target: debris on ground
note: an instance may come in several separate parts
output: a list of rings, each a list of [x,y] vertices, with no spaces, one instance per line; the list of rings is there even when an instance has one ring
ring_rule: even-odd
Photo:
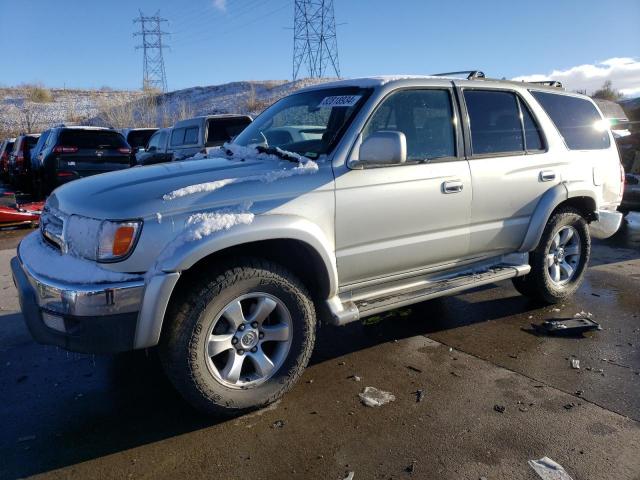
[[[406,368],[417,373],[422,373],[422,370],[416,367],[409,365],[407,365]]]
[[[415,469],[415,466],[417,462],[416,460],[413,460],[409,466],[405,467],[405,472],[410,474],[414,473]]]
[[[563,467],[548,457],[544,457],[538,460],[532,460],[528,461],[529,466],[536,472],[541,479],[546,480],[573,480],[571,476],[567,473]]]
[[[450,374],[456,377],[460,377],[462,376],[458,373],[454,371],[451,371]]]
[[[360,382],[362,378],[357,375],[352,375],[347,378],[354,380],[356,382]]]
[[[274,428],[283,428],[285,425],[285,421],[283,420],[276,420],[272,425],[271,427]]]
[[[425,394],[424,390],[423,389],[419,389],[414,392],[416,396],[416,403],[419,403],[423,401]]]
[[[389,392],[384,391],[378,389],[374,387],[367,386],[359,396],[360,400],[365,406],[372,407],[378,407],[391,402],[395,401],[395,396]]]
[[[581,316],[577,316],[572,318],[558,319],[544,321],[542,324],[531,324],[534,331],[541,334],[560,336],[580,336],[586,332],[596,330],[601,330],[601,326],[590,318]]]
[[[580,369],[580,361],[581,360],[573,358],[575,359],[571,359],[570,364],[571,362],[571,367],[574,369]]]
[[[342,480],[353,480],[354,478],[355,472],[351,471],[344,477],[344,479]]]
[[[503,405],[495,404],[493,408],[494,410],[495,411],[499,413],[503,413],[506,411],[506,407]]]
[[[569,404],[565,404],[564,407],[567,410],[573,409],[572,408],[576,405],[573,403],[567,403]]]

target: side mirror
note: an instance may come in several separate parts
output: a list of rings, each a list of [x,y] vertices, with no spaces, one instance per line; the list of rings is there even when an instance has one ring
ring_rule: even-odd
[[[363,164],[378,165],[389,165],[400,164],[406,162],[407,155],[406,138],[404,133],[396,131],[377,131],[365,139],[360,146],[359,153],[358,162]]]

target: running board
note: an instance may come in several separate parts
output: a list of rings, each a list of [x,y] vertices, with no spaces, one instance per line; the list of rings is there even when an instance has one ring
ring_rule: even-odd
[[[336,296],[328,302],[332,315],[332,324],[337,325],[343,325],[367,316],[374,315],[386,311],[443,296],[457,293],[480,286],[493,283],[528,274],[531,268],[529,264],[523,265],[499,265],[480,272],[463,274],[453,277],[429,282],[419,287],[412,287],[390,293],[385,293],[351,301],[341,301]]]

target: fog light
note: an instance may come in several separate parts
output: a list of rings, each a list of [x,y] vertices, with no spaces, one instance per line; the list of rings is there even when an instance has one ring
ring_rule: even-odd
[[[66,331],[63,317],[45,312],[43,312],[42,317],[45,324],[50,328],[63,333],[66,333]]]

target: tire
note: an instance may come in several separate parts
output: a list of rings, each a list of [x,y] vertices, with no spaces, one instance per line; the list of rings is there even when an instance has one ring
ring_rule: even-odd
[[[591,252],[591,240],[587,223],[578,210],[568,207],[564,207],[555,212],[548,221],[538,246],[534,251],[530,252],[530,259],[531,271],[526,276],[513,278],[513,285],[520,293],[535,300],[550,304],[555,304],[563,301],[575,293],[582,283]]]
[[[233,414],[261,407],[273,402],[289,391],[302,373],[310,358],[315,340],[316,316],[314,306],[304,286],[295,276],[277,264],[252,258],[244,258],[228,264],[210,275],[199,275],[181,290],[169,306],[159,348],[161,361],[169,379],[188,402],[206,414]],[[269,311],[265,318],[259,313]],[[241,306],[238,314],[237,301]],[[210,338],[217,341],[207,343]]]

